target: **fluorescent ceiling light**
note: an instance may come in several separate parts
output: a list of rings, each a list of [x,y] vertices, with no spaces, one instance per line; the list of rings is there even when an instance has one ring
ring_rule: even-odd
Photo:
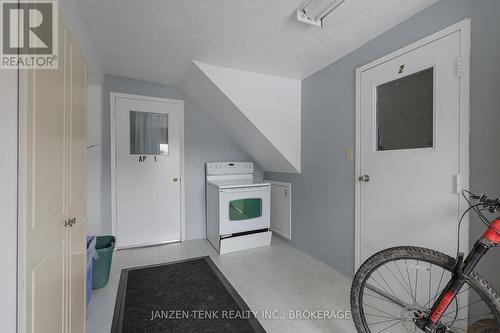
[[[313,0],[305,3],[304,5],[297,9],[297,17],[298,21],[308,24],[322,27],[322,20],[336,8],[346,0]]]

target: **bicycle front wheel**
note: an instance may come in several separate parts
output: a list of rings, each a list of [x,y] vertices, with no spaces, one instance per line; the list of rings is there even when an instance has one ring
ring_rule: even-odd
[[[381,251],[368,259],[360,268],[356,274],[351,287],[351,311],[356,328],[359,333],[380,333],[423,332],[418,328],[418,324],[426,320],[434,303],[452,276],[452,272],[455,266],[456,260],[442,253],[428,249],[416,247],[396,247]],[[459,292],[444,314],[439,329],[435,332],[474,333],[500,333],[500,297],[496,290],[489,285],[487,281],[473,271],[468,281]]]

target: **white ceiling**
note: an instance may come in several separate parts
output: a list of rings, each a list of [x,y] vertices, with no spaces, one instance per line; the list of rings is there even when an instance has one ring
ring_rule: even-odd
[[[295,10],[304,0],[77,0],[78,7],[103,64],[105,73],[169,84],[178,85],[192,59],[210,64],[291,78],[302,79],[326,66],[438,0],[347,0],[326,18],[323,29],[305,25],[295,21]]]

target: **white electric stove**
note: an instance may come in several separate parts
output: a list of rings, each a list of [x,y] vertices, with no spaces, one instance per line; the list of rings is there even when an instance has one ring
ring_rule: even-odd
[[[253,169],[253,162],[215,162],[206,164],[206,205],[207,227],[207,238],[220,254],[228,253],[263,246],[270,245],[271,241],[270,220],[270,198],[271,184],[254,180]]]

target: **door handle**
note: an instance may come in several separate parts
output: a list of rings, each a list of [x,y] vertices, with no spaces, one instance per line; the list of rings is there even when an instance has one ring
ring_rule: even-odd
[[[72,227],[75,223],[76,225],[77,219],[75,218],[70,218],[72,219],[67,219],[65,222],[65,227],[69,227],[67,226]]]
[[[173,182],[177,182],[178,180],[178,178],[173,178]]]
[[[365,175],[361,176],[357,179],[361,182],[369,182],[370,180],[370,179],[369,175]]]
[[[65,227],[69,227],[67,226],[72,227],[75,223],[76,225],[77,219],[75,218],[69,218],[71,219],[67,219],[65,222]]]

